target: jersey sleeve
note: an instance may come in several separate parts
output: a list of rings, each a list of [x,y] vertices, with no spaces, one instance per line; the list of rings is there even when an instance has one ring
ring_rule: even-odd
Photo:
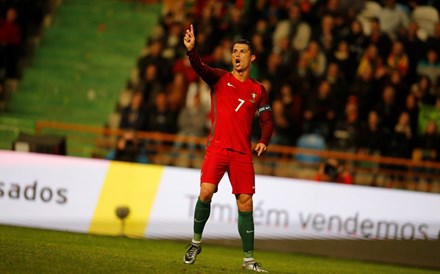
[[[196,49],[192,49],[192,50],[187,52],[191,65],[196,72],[207,84],[211,86],[218,82],[221,77],[227,72],[223,70],[219,69],[213,68],[204,63],[201,58]]]
[[[261,86],[261,90],[262,88],[260,103],[258,109],[259,116],[260,118],[261,136],[258,142],[263,143],[264,143],[267,147],[269,143],[273,133],[273,119],[271,105],[270,107],[268,96],[264,86]]]

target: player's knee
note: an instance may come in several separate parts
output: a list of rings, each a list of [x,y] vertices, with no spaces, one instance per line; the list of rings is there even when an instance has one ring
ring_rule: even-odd
[[[238,197],[237,202],[237,206],[239,211],[244,212],[248,212],[253,211],[253,203],[252,196],[250,195],[240,194]]]
[[[202,184],[201,188],[200,189],[199,199],[202,201],[207,203],[211,201],[212,197],[215,192],[216,188],[216,186],[212,184]]]

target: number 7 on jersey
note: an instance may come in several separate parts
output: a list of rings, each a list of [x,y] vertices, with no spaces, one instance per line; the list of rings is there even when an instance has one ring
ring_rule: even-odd
[[[243,104],[245,101],[245,100],[239,98],[238,101],[239,101],[239,105],[236,107],[235,112],[237,112]]]

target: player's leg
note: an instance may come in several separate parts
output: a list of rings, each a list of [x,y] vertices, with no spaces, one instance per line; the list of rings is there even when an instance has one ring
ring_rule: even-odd
[[[188,264],[194,263],[197,255],[201,252],[202,236],[205,225],[209,218],[212,198],[218,187],[218,184],[226,171],[226,164],[227,166],[226,156],[221,149],[208,149],[206,153],[202,167],[202,172],[199,196],[195,206],[194,215],[193,230],[194,232],[192,241],[184,257],[184,262]]]
[[[254,228],[253,211],[253,200],[251,194],[237,194],[238,220],[238,228],[239,232],[242,242],[243,253],[244,255],[242,268],[248,270],[259,272],[269,272],[262,268],[261,264],[255,261],[254,256],[254,238],[255,232]]]
[[[195,206],[194,217],[194,222],[193,229],[194,231],[193,242],[201,242],[202,238],[202,234],[206,223],[210,216],[211,202],[213,196],[217,189],[217,185],[212,183],[202,182],[200,187],[200,191],[198,199]]]
[[[254,229],[253,210],[253,206],[252,195],[248,194],[237,194],[236,199],[238,211],[238,230],[242,241],[242,245],[244,257],[244,262],[253,261],[254,243]]]
[[[261,268],[261,265],[254,260],[254,237],[255,233],[254,230],[253,207],[253,195],[255,191],[255,174],[251,155],[244,155],[236,152],[229,166],[228,171],[229,178],[231,182],[233,192],[236,196],[236,199],[238,211],[238,229],[242,242],[243,254],[244,256],[242,268],[259,272],[268,272]]]
[[[228,160],[226,150],[214,147],[210,147],[206,152],[201,170],[201,180],[199,196],[195,207],[194,226],[194,240],[201,241],[204,227],[209,217],[210,211],[211,200],[215,192],[217,191],[219,183],[226,171]]]
[[[184,256],[184,262],[187,264],[192,264],[195,262],[197,255],[201,253],[202,247],[202,236],[204,228],[206,223],[209,218],[210,212],[211,199],[217,188],[217,185],[210,183],[206,183],[201,183],[199,197],[196,203],[195,208],[194,215],[193,232],[194,230],[193,238],[191,242],[188,247],[187,251]]]

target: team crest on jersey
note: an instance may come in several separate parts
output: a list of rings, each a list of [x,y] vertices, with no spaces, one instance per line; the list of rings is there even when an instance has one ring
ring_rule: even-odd
[[[257,97],[257,93],[255,92],[251,92],[250,95],[250,99],[248,100],[252,103],[255,103]]]

